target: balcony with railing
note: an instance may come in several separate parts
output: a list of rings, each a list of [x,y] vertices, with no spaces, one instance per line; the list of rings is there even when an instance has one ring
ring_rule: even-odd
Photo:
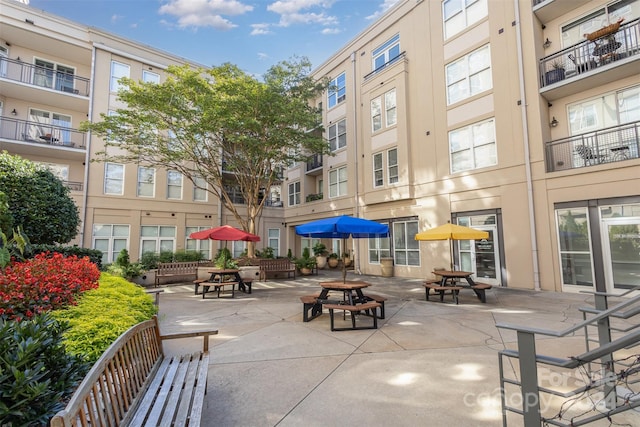
[[[588,39],[539,60],[540,86],[540,93],[548,100],[552,100],[587,90],[594,87],[631,76],[637,75],[640,64],[640,18],[620,26],[617,31]]]
[[[640,158],[640,121],[631,123],[607,128],[596,131],[573,136],[553,141],[547,143],[545,149],[546,172],[551,172],[586,167]]]
[[[63,147],[78,150],[85,150],[87,137],[86,133],[72,128],[30,121],[20,120],[8,117],[2,117],[0,120],[0,139],[5,141],[25,143],[40,147],[44,145],[53,148],[61,148]]]
[[[24,62],[18,59],[14,60],[8,58],[0,57],[0,79],[4,79],[25,84],[81,96],[85,97],[89,97],[90,79],[77,76],[73,74],[61,72],[44,67],[38,66]]]
[[[542,24],[547,23],[577,8],[583,4],[587,3],[592,0],[573,0],[569,1],[565,0],[533,0],[533,11]]]
[[[314,154],[306,163],[306,171],[307,175],[317,175],[322,174],[323,162],[323,156],[319,154]]]
[[[323,200],[323,193],[317,193],[315,194],[310,194],[306,196],[305,201],[307,202],[311,202],[316,201]]]

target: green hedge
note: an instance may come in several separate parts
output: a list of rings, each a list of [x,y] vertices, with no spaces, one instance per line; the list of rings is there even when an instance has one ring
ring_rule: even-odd
[[[149,319],[157,312],[157,308],[153,303],[153,297],[147,294],[143,288],[124,279],[102,272],[100,279],[100,284],[98,288],[85,293],[77,305],[65,310],[55,311],[53,314],[56,319],[68,321],[70,328],[64,335],[67,351],[76,355],[82,355],[93,364],[102,354],[119,336],[133,325]]]

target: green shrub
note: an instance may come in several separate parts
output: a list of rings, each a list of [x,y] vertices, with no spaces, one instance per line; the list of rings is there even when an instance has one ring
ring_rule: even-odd
[[[256,251],[256,256],[260,257],[261,258],[274,259],[275,255],[274,248],[270,247],[266,247],[261,251]]]
[[[161,251],[159,255],[159,257],[158,262],[165,263],[169,263],[174,261],[174,253],[171,251]]]
[[[184,262],[199,261],[203,259],[202,255],[199,251],[191,250],[180,250],[175,252],[173,257],[175,262]]]
[[[159,261],[159,255],[154,252],[144,252],[141,257],[139,261],[140,263],[144,268],[146,270],[156,269]]]
[[[99,287],[84,294],[78,305],[65,310],[56,311],[53,313],[56,319],[67,321],[71,328],[64,334],[66,347],[71,354],[84,355],[91,363],[95,362],[110,345],[124,332],[132,326],[142,321],[150,319],[157,311],[151,296],[145,293],[143,288],[122,278],[102,273]]]
[[[52,318],[50,314],[42,314],[29,320],[17,321],[5,321],[0,319],[0,426],[45,426],[53,415],[64,407],[64,403],[73,392],[90,367],[81,357],[67,354],[63,342],[63,334],[69,326],[63,322],[59,322]]]
[[[129,280],[133,279],[134,277],[142,275],[145,271],[145,267],[140,263],[131,263],[130,260],[128,251],[126,249],[122,249],[119,253],[115,263],[111,264],[106,267],[106,272],[116,276],[122,277]]]

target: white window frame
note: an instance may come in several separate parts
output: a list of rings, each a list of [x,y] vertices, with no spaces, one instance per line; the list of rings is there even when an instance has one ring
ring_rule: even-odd
[[[497,145],[495,129],[495,118],[492,118],[484,120],[459,128],[449,131],[450,168],[451,173],[457,173],[465,171],[478,169],[497,165]],[[464,168],[465,159],[469,165]]]
[[[376,132],[382,129],[382,102],[381,97],[377,97],[371,100],[371,122],[372,132]]]
[[[46,59],[34,57],[34,63],[33,84],[38,86],[66,92],[74,93],[74,88],[76,72],[76,68],[72,66],[62,64]]]
[[[268,237],[267,246],[273,248],[274,256],[279,257],[280,239],[280,228],[268,228],[267,233]]]
[[[117,61],[113,60],[111,61],[110,78],[110,92],[118,92],[121,86],[118,80],[123,77],[130,78],[130,65]]]
[[[125,169],[123,164],[107,162],[105,163],[104,188],[104,195],[124,195]],[[119,185],[119,191],[108,191],[112,188],[115,188]]]
[[[463,31],[470,26],[488,16],[488,11],[487,0],[446,0],[442,2],[442,9],[443,25],[445,36],[445,40]],[[457,8],[452,9],[447,8],[452,5]]]
[[[346,147],[347,143],[346,119],[342,119],[335,123],[331,124],[328,128],[328,132],[330,148],[331,151],[334,152]]]
[[[372,264],[379,264],[381,258],[391,257],[390,242],[390,237],[376,237],[368,239],[369,263]],[[381,223],[387,225],[389,223]]]
[[[329,87],[327,94],[327,100],[328,108],[330,109],[345,101],[346,99],[346,73],[343,72],[330,82]]]
[[[385,105],[385,119],[386,127],[390,127],[397,124],[397,105],[396,90],[395,88],[384,93]]]
[[[167,170],[167,191],[166,195],[167,199],[174,200],[182,200],[183,188],[183,175],[179,171],[173,170]]]
[[[196,232],[205,230],[211,227],[209,226],[186,226],[185,229],[185,250],[192,251],[196,251],[201,254],[203,259],[211,260],[211,253],[212,239],[189,239],[190,234]]]
[[[130,228],[129,224],[94,224],[92,232],[92,248],[97,249],[102,251],[102,261],[103,265],[115,262],[121,250],[125,249],[129,250]]]
[[[418,231],[418,220],[409,220],[405,221],[399,221],[393,222],[394,256],[394,265],[420,266],[420,255],[419,242],[415,240],[415,235]],[[402,259],[401,254],[404,254],[405,262]],[[413,263],[409,262],[413,259]],[[409,230],[410,227],[414,230]],[[410,231],[416,231],[413,233]]]
[[[373,167],[373,188],[379,188],[384,186],[384,163],[383,152],[373,153],[373,159],[372,163]]]
[[[382,188],[385,184],[390,185],[398,183],[399,179],[398,152],[397,147],[373,154],[372,167],[373,165],[373,188]]]
[[[142,72],[142,81],[148,83],[160,84],[160,74],[156,73],[150,71],[144,70]]]
[[[399,179],[398,153],[397,148],[387,150],[387,168],[388,184],[394,184],[398,183]],[[395,160],[391,158],[392,153],[395,153]]]
[[[300,181],[296,181],[288,184],[288,206],[295,206],[301,204],[301,185]]]
[[[194,177],[193,192],[193,201],[198,202],[208,202],[208,182],[204,178],[200,176]]]
[[[390,63],[398,59],[401,53],[400,48],[400,34],[398,33],[377,47],[372,52],[372,68],[374,72],[383,68]]]
[[[156,172],[155,168],[146,167],[142,166],[138,166],[137,177],[137,182],[136,193],[137,197],[142,197],[151,198],[155,197],[155,188]]]
[[[445,66],[445,71],[447,90],[447,105],[451,105],[492,89],[493,89],[490,45],[487,44],[455,60]],[[485,58],[484,62],[478,62],[475,60]],[[486,80],[486,86],[478,83],[481,83]]]
[[[329,198],[332,198],[346,196],[348,193],[348,171],[347,166],[343,166],[329,171]]]
[[[176,242],[176,226],[158,225],[142,225],[140,231],[140,257],[145,252],[153,252],[157,254],[166,251],[175,252]],[[154,249],[153,251],[147,250],[149,243],[153,243]]]

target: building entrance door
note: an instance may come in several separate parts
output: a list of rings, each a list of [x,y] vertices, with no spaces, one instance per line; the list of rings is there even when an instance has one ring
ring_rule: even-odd
[[[634,286],[640,286],[640,218],[634,217],[623,217],[619,218],[607,218],[602,220],[602,239],[605,279],[607,291],[613,293],[621,293]]]
[[[490,236],[486,239],[476,240],[467,240],[457,241],[458,255],[460,262],[460,268],[464,271],[471,271],[475,274],[475,278],[482,282],[497,286],[501,286],[501,271],[498,240],[497,238],[498,228],[495,219],[495,215],[479,215],[481,216],[460,217],[457,224],[488,232]]]

